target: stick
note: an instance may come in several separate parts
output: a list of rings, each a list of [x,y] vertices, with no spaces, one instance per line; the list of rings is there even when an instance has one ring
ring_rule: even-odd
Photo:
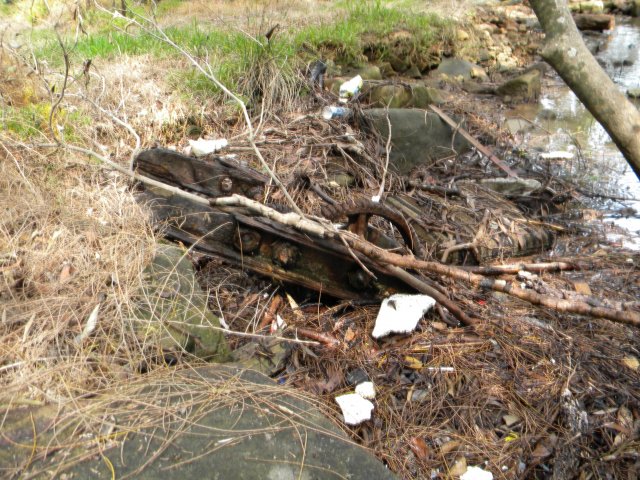
[[[487,157],[510,177],[517,177],[518,175],[504,162],[492,153],[488,148],[483,145],[464,129],[454,122],[447,114],[437,107],[433,105],[429,105],[429,108],[439,116],[444,121],[450,126],[455,129],[479,151]]]

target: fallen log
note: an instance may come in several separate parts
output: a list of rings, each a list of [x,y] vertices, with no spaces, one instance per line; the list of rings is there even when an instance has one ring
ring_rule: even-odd
[[[615,18],[613,15],[603,14],[577,13],[579,14],[573,14],[573,18],[579,30],[586,31],[599,31],[612,30],[615,26]]]

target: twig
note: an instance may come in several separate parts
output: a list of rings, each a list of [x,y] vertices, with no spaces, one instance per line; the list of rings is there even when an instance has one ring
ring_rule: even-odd
[[[492,153],[488,148],[483,145],[463,128],[458,126],[455,121],[439,108],[433,105],[429,105],[429,108],[434,112],[445,122],[450,126],[455,129],[480,152],[487,157],[497,166],[505,172],[510,177],[517,177],[517,175],[507,164]]]
[[[63,85],[57,101],[52,105],[49,115],[48,123],[54,140],[59,146],[63,143],[58,137],[57,133],[53,126],[53,117],[57,109],[62,101],[64,97],[67,85],[69,74],[69,68],[70,66],[68,53],[58,32],[56,29],[54,29],[58,42],[62,50],[65,68],[65,73],[63,79]]]
[[[537,273],[544,272],[553,272],[562,271],[579,270],[583,267],[579,265],[565,262],[554,262],[552,263],[524,263],[503,265],[481,266],[464,266],[460,268],[466,271],[478,274],[489,275],[514,274],[524,270]]]

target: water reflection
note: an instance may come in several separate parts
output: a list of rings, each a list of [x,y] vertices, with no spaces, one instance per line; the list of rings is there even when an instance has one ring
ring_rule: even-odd
[[[537,105],[525,105],[516,107],[507,117],[524,118],[532,125],[522,139],[527,148],[544,152],[559,151],[569,151],[575,154],[574,160],[566,161],[556,166],[558,174],[573,175],[580,173],[600,192],[612,195],[622,195],[639,200],[625,203],[638,212],[636,216],[612,219],[615,223],[634,233],[640,247],[640,182],[606,132],[558,77],[557,84],[543,89],[543,97]],[[595,37],[586,37],[587,43],[597,52],[596,56],[618,87],[625,92],[630,88],[640,88],[640,19],[616,18],[618,24],[613,32]],[[587,169],[581,159],[593,160]],[[634,101],[639,108],[640,102]]]

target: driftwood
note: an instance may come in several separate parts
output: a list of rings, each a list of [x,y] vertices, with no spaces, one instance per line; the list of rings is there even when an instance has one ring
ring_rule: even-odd
[[[308,218],[292,212],[279,212],[243,195],[235,194],[223,197],[203,198],[202,184],[210,181],[210,188],[217,188],[216,195],[233,190],[259,198],[264,179],[249,174],[248,178],[231,172],[237,167],[215,157],[208,159],[208,174],[195,174],[191,167],[198,162],[193,159],[174,159],[186,163],[169,175],[163,167],[165,150],[144,154],[138,166],[151,162],[155,167],[147,166],[148,174],[157,177],[149,182],[156,186],[147,188],[140,196],[150,202],[157,219],[168,222],[168,235],[199,249],[278,280],[290,282],[340,298],[359,299],[378,299],[391,293],[406,290],[405,284],[432,296],[465,325],[476,326],[480,320],[468,315],[442,292],[403,269],[420,270],[466,282],[478,287],[506,293],[534,304],[546,306],[558,311],[604,318],[640,327],[640,313],[634,310],[613,309],[594,302],[552,297],[522,288],[510,281],[490,278],[461,268],[390,252],[348,231],[338,231],[330,223]],[[163,177],[190,190],[199,191],[199,195],[170,186],[158,188]],[[555,264],[554,268],[564,268],[568,266]]]
[[[469,283],[480,288],[503,292],[533,304],[545,306],[560,312],[572,313],[600,318],[604,318],[629,325],[640,326],[640,312],[634,311],[624,311],[603,307],[594,307],[584,302],[567,300],[538,294],[534,291],[522,289],[513,282],[493,279],[466,271],[460,268],[433,262],[419,260],[411,256],[405,256],[386,251],[348,232],[341,233],[347,244],[375,264],[427,271]],[[212,199],[210,204],[221,206],[244,206],[256,213],[267,215],[272,219],[304,229],[303,219],[294,217],[290,214],[283,215],[256,202],[237,196],[222,198]],[[334,238],[339,234],[326,230],[322,238]]]

